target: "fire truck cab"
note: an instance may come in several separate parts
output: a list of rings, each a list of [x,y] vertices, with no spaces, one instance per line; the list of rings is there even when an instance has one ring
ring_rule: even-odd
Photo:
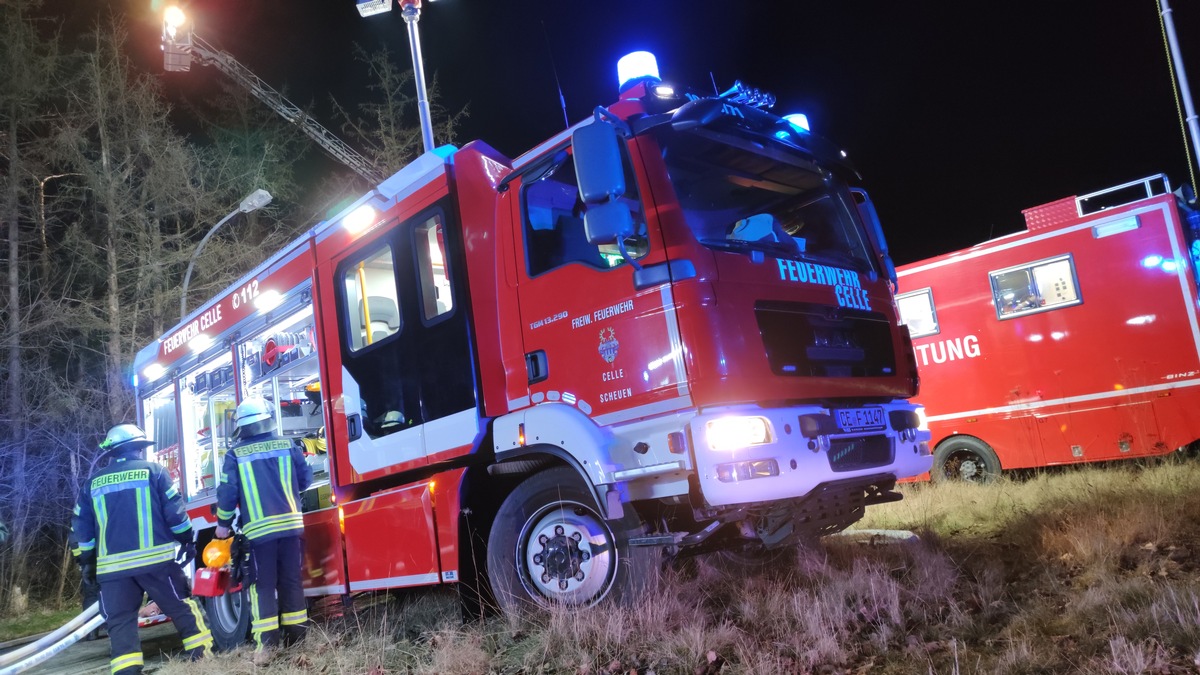
[[[306,593],[316,595],[443,583],[490,595],[506,611],[527,604],[591,605],[605,598],[633,598],[655,580],[664,556],[725,550],[753,556],[850,526],[868,505],[899,499],[895,481],[927,472],[932,461],[918,407],[906,400],[918,391],[912,347],[892,300],[894,272],[874,210],[841,151],[805,127],[762,110],[767,95],[739,86],[718,97],[677,93],[648,71],[627,78],[619,101],[512,161],[480,141],[427,153],[251,271],[138,354],[136,365],[141,419],[157,443],[156,456],[179,480],[201,538],[211,537],[214,476],[230,443],[232,406],[252,394],[274,403],[281,432],[305,444],[319,480],[305,493]],[[236,636],[246,622],[237,593],[211,599],[214,630]]]

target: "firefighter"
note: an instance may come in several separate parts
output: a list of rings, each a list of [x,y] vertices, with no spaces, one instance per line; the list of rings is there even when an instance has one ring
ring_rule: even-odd
[[[195,554],[192,529],[180,496],[165,469],[144,459],[145,449],[152,444],[141,429],[132,423],[114,426],[99,447],[114,460],[94,473],[81,490],[75,507],[72,533],[78,549],[74,552],[85,574],[99,580],[100,604],[110,637],[110,671],[114,674],[142,673],[143,660],[138,633],[138,612],[145,592],[171,618],[182,635],[184,651],[193,659],[212,654],[213,640],[200,605],[191,597],[190,586],[182,567],[190,563]]]
[[[276,434],[274,417],[263,399],[251,398],[240,403],[235,410],[235,444],[225,455],[218,490],[216,538],[229,538],[236,507],[241,513],[241,530],[250,545],[249,592],[251,615],[251,634],[255,643],[255,662],[269,662],[271,650],[279,641],[281,631],[285,645],[303,639],[307,624],[306,603],[301,585],[302,531],[301,494],[311,483],[312,474],[299,445]]]

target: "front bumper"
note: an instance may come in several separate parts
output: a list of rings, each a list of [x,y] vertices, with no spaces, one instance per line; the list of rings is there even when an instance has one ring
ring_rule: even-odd
[[[882,409],[883,427],[857,431],[845,431],[837,425],[838,410],[814,405],[777,408],[739,406],[705,411],[690,422],[690,432],[701,491],[706,504],[710,506],[753,504],[806,497],[824,483],[838,482],[843,485],[856,479],[875,480],[882,474],[899,479],[917,476],[929,471],[933,461],[929,448],[930,432],[907,423],[898,429],[896,420],[914,420],[919,406],[904,401],[853,409],[862,410],[872,409],[870,419],[879,419],[874,409]],[[771,435],[767,442],[733,449],[716,449],[723,444],[709,437],[710,422],[731,417],[756,417],[766,419]]]

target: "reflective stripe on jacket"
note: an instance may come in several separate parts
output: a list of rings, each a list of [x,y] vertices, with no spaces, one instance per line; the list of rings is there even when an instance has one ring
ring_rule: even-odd
[[[95,558],[97,575],[115,577],[132,575],[147,567],[175,560],[177,542],[191,542],[193,534],[182,500],[167,471],[157,463],[134,459],[118,459],[91,477],[81,490],[74,511],[72,538],[77,546],[72,553],[83,559]]]
[[[233,446],[224,457],[220,484],[217,490],[218,524],[228,527],[233,519],[236,507],[242,515],[242,531],[249,540],[267,540],[284,536],[299,534],[303,527],[300,495],[311,483],[312,473],[299,446],[290,440],[269,433],[250,437]]]

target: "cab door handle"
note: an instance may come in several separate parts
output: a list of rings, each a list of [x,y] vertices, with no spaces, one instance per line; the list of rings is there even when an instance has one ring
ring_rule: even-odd
[[[546,380],[548,377],[548,361],[547,356],[544,350],[539,350],[525,354],[526,362],[528,383],[532,384]]]
[[[347,415],[347,432],[349,441],[353,441],[361,438],[362,428],[361,418],[358,413]]]

